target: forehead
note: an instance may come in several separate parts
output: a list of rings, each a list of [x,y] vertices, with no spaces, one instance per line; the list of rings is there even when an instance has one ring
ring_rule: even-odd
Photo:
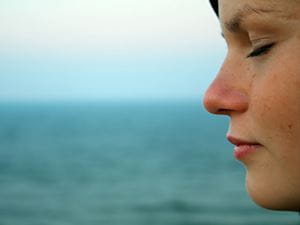
[[[219,0],[219,6],[220,20],[222,24],[232,28],[236,24],[238,24],[249,15],[265,15],[270,16],[275,18],[273,19],[287,19],[285,20],[298,19],[299,21],[300,15],[299,11],[300,9],[300,0]]]

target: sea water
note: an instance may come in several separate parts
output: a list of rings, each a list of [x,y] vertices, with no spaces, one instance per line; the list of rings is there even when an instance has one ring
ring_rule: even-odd
[[[244,167],[232,157],[232,146],[224,139],[228,124],[228,119],[211,116],[203,110],[200,102],[150,102],[41,103],[1,103],[0,108],[0,225],[154,225],[295,225],[300,223],[298,214],[267,211],[256,206],[248,197],[244,185]]]

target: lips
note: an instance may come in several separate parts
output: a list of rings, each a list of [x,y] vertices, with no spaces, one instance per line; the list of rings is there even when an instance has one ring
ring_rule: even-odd
[[[256,142],[248,141],[236,138],[232,136],[228,136],[227,138],[229,142],[230,142],[234,145],[235,145],[234,151],[234,155],[236,159],[241,160],[245,158],[247,156],[251,154],[252,154],[258,150],[258,148],[262,146],[260,143]]]

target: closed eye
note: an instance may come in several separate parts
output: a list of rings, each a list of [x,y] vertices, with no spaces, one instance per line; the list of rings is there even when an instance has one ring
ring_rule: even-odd
[[[264,46],[258,48],[252,51],[247,57],[247,58],[251,57],[255,57],[260,56],[264,54],[267,54],[271,48],[276,44],[274,43],[270,43],[272,44],[268,44]]]

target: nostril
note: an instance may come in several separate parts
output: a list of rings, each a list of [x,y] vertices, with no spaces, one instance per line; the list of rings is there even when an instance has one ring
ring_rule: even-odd
[[[218,110],[214,113],[217,114],[228,114],[230,110],[222,108]]]
[[[220,114],[221,112],[227,110],[223,108],[219,108],[219,103],[218,98],[214,98],[216,97],[212,95],[207,95],[204,99],[204,101],[203,101],[205,109],[209,112],[213,114]]]
[[[228,115],[234,112],[243,112],[247,110],[249,101],[249,96],[246,88],[243,88],[243,83],[238,80],[234,80],[230,73],[226,73],[222,69],[216,78],[211,84],[207,90],[204,97],[203,102],[205,107],[207,111],[213,114],[221,114]]]
[[[228,86],[227,87],[214,85],[210,87],[206,93],[204,98],[203,101],[205,107],[207,111],[213,114],[224,115],[228,115],[235,111],[238,112],[243,112],[247,110],[248,106],[248,100],[249,102],[248,95],[244,92],[236,88]]]

